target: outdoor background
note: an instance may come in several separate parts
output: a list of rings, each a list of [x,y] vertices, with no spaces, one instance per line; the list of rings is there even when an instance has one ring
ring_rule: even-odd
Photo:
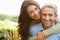
[[[21,5],[24,0],[0,0],[0,30],[3,30],[5,32],[5,34],[7,34],[6,32],[8,32],[9,35],[8,36],[10,40],[17,40],[17,39],[13,39],[17,37],[14,37],[15,34],[18,34],[13,32],[16,32],[17,29],[17,26],[18,24],[17,24],[18,17],[20,12]],[[57,6],[57,10],[58,12],[57,13],[58,13],[58,17],[60,19],[60,0],[35,0],[36,2],[38,2],[41,8],[43,6],[47,4],[53,4]],[[9,34],[11,32],[11,30],[13,30],[12,33],[14,33],[13,37],[11,35],[13,34]],[[13,38],[11,39],[11,38]],[[10,31],[9,31],[10,30]],[[1,35],[0,35],[1,36]],[[17,35],[16,35],[17,36]],[[10,36],[10,37],[9,36]]]
[[[19,14],[20,12],[21,5],[24,0],[0,0],[0,18],[1,20],[8,19],[12,21],[16,22]],[[60,0],[45,0],[47,1],[43,0],[34,0],[36,1],[40,4],[40,8],[41,7],[47,4],[52,4],[56,5],[58,10],[58,14],[60,15]]]

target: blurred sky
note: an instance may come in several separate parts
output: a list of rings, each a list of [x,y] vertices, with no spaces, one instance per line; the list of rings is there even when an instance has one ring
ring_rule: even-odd
[[[9,15],[18,15],[20,11],[20,7],[23,0],[0,0],[0,13],[1,13]]]
[[[0,13],[1,13],[9,15],[19,15],[20,11],[21,3],[22,5],[23,0],[0,0]],[[58,10],[58,15],[60,12],[60,0],[34,0],[37,1],[40,5],[41,7],[46,4],[55,4],[57,6]]]

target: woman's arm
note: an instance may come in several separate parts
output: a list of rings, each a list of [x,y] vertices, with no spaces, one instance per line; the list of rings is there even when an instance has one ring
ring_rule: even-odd
[[[57,23],[55,26],[43,31],[45,35],[46,36],[57,33],[58,32],[60,32],[60,24]]]
[[[44,30],[41,32],[39,32],[37,36],[40,37],[37,39],[41,39],[42,38],[43,39],[48,36],[56,33],[60,32],[60,19],[57,19],[56,21],[56,25],[54,27],[50,27],[49,29]]]
[[[29,38],[29,40],[35,39],[37,37],[37,39],[44,39],[47,36],[51,35],[51,34],[54,34],[60,32],[60,24],[58,23],[54,27],[51,27],[48,29],[41,32],[40,32],[36,34],[39,34],[36,36],[37,35],[33,36],[33,37]],[[37,37],[37,36],[39,36]],[[38,37],[40,37],[38,38]]]
[[[46,36],[57,33],[58,32],[60,32],[60,18],[57,18],[56,23],[57,24],[53,27],[51,27],[48,29],[43,31],[45,35]]]

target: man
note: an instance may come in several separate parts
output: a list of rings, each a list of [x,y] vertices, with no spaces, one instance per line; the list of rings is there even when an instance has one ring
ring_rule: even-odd
[[[42,22],[43,30],[45,30],[51,27],[53,27],[53,29],[55,25],[55,21],[57,17],[57,13],[55,7],[50,5],[47,5],[43,7],[42,10],[42,15],[41,13],[42,17]],[[58,34],[54,34],[49,36],[44,39],[39,39],[41,38],[40,35],[37,35],[38,40],[60,40],[60,33],[56,33]],[[38,32],[38,34],[39,34],[39,33]]]

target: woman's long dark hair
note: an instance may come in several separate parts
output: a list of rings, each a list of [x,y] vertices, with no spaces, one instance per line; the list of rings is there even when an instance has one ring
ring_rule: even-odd
[[[27,7],[31,5],[35,5],[40,9],[39,5],[37,4],[39,3],[35,3],[37,2],[30,0],[32,1],[24,1],[22,4],[19,17],[18,18],[18,25],[19,29],[18,30],[19,34],[21,34],[22,39],[20,40],[28,40],[29,36],[29,28],[30,24],[32,21],[32,20],[29,16],[27,12]]]

